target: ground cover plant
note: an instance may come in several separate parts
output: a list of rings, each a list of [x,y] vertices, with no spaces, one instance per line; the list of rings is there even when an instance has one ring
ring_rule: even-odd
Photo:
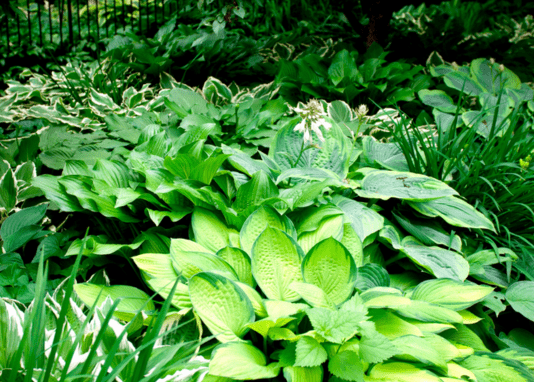
[[[231,32],[208,11],[208,26],[197,30],[169,22],[150,40],[126,34],[107,41],[100,60],[87,63],[73,61],[45,74],[25,70],[20,81],[11,80],[0,102],[2,108],[1,191],[0,319],[2,342],[10,345],[1,353],[1,380],[27,380],[216,381],[246,380],[297,381],[453,381],[534,380],[532,329],[532,218],[529,194],[531,176],[533,89],[508,66],[487,57],[474,57],[461,65],[447,63],[439,52],[432,53],[421,66],[407,60],[386,61],[389,51],[377,45],[362,53],[343,40],[315,37],[302,44],[293,32],[262,40],[253,49],[266,79],[263,83],[241,85],[236,80],[250,51],[241,32]],[[181,71],[173,72],[172,53],[180,45],[206,61],[193,60]],[[189,70],[220,74],[189,85]],[[275,17],[285,29],[290,7]],[[39,346],[27,347],[29,337]]]

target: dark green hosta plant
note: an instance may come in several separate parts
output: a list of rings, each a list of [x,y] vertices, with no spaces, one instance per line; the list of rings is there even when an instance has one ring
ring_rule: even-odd
[[[492,288],[446,278],[428,280],[410,287],[378,265],[370,263],[362,266],[362,244],[351,224],[343,224],[341,232],[330,238],[326,232],[341,223],[339,212],[324,208],[306,215],[296,224],[270,207],[261,207],[248,218],[240,232],[230,229],[211,211],[195,209],[192,221],[192,240],[171,239],[170,254],[144,254],[133,258],[149,286],[165,298],[172,294],[171,287],[178,280],[172,303],[184,315],[193,310],[221,344],[212,351],[209,367],[209,378],[229,378],[235,380],[255,380],[260,379],[321,381],[329,374],[332,380],[369,381],[413,380],[428,381],[461,381],[463,376],[483,382],[498,374],[515,380],[532,381],[534,377],[522,363],[490,352],[469,326],[479,320],[468,308],[483,300],[492,292]]]
[[[415,92],[428,87],[431,83],[430,76],[420,73],[424,67],[398,62],[383,66],[384,58],[387,54],[381,47],[376,44],[365,53],[362,59],[362,63],[357,66],[358,52],[350,52],[344,49],[337,53],[333,58],[329,59],[313,54],[307,55],[292,62],[283,60],[275,82],[281,84],[280,94],[284,96],[291,104],[296,104],[299,99],[306,99],[310,97],[321,98],[329,101],[340,97],[353,107],[357,106],[354,100],[373,99],[385,106],[394,104],[400,101],[411,101],[415,99]],[[295,98],[294,89],[300,91],[301,96]]]

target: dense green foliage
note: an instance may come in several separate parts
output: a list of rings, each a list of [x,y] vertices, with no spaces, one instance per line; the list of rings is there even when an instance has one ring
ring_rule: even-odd
[[[534,381],[534,203],[531,197],[534,110],[533,63],[525,46],[533,43],[531,16],[506,15],[493,4],[446,2],[438,6],[405,7],[394,15],[391,46],[361,49],[325,1],[313,14],[299,14],[291,4],[272,0],[263,7],[270,17],[261,18],[257,5],[217,8],[217,4],[191,4],[173,15],[152,37],[125,32],[95,43],[98,60],[78,48],[52,65],[11,71],[0,100],[0,381],[186,381],[223,382],[237,380],[288,381]],[[483,25],[474,14],[497,14],[516,29]],[[426,57],[407,57],[397,43],[401,37],[426,50]],[[502,44],[501,55],[486,56],[484,39]],[[224,17],[229,9],[237,18],[230,25]]]

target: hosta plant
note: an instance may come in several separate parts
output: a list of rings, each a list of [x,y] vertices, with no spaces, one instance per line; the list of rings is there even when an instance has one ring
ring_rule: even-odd
[[[227,227],[215,214],[199,209],[193,213],[192,230],[194,240],[171,239],[170,254],[144,254],[133,258],[148,285],[165,298],[172,294],[172,285],[178,280],[172,303],[184,315],[191,311],[198,316],[220,343],[212,352],[209,365],[209,376],[241,380],[256,380],[260,379],[322,381],[327,376],[334,380],[369,381],[454,381],[458,380],[489,381],[497,375],[504,375],[511,380],[532,381],[534,376],[516,355],[510,358],[491,352],[469,326],[480,320],[469,308],[484,300],[494,288],[449,278],[429,279],[419,284],[406,285],[401,275],[391,275],[381,266],[371,263],[362,266],[362,245],[351,224],[342,225],[335,237],[327,234],[342,221],[343,211],[336,211],[340,222],[331,221],[337,214],[324,210],[304,216],[297,225],[271,207],[261,207],[248,218],[239,233]]]

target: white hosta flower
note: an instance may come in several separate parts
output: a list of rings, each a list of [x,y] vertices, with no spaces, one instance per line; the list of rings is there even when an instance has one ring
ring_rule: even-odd
[[[315,132],[321,142],[326,142],[320,128],[321,124],[327,131],[331,128],[331,124],[322,118],[327,115],[324,111],[322,105],[318,100],[312,99],[308,103],[304,108],[289,108],[301,115],[302,121],[298,123],[294,130],[298,132],[303,133],[303,137],[305,144],[311,144],[313,140],[311,131]]]

